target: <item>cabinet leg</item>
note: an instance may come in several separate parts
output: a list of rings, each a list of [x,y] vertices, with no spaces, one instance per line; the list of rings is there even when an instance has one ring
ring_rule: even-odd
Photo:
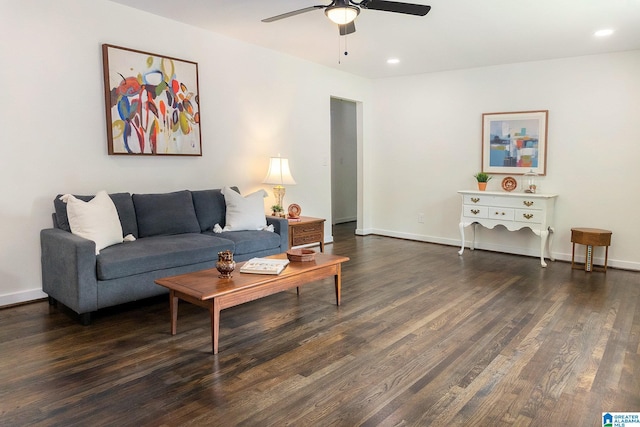
[[[540,246],[540,259],[541,265],[542,267],[546,267],[547,265],[544,259],[544,254],[549,234],[549,230],[544,230],[540,232],[540,240],[541,238]]]
[[[472,230],[473,234],[470,246],[470,250],[472,250],[472,252],[475,248],[475,241],[477,232],[477,228],[478,224],[477,223],[473,223],[475,224],[472,224]]]
[[[459,228],[461,236],[461,248],[458,252],[459,255],[462,255],[464,251],[465,245],[464,226],[464,225],[461,221],[459,224]]]
[[[549,235],[547,248],[547,252],[548,256],[551,261],[555,261],[555,257],[553,256],[552,249],[553,242],[555,230],[551,227],[549,227]]]

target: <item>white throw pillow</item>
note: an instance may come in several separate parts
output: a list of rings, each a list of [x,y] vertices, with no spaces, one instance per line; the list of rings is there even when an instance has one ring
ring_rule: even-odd
[[[264,208],[264,199],[267,195],[264,190],[260,190],[244,197],[229,187],[223,187],[222,192],[225,198],[226,210],[226,215],[224,231],[261,230],[266,227],[266,218]]]
[[[61,196],[60,199],[67,204],[67,215],[72,234],[94,241],[96,245],[96,256],[102,248],[123,242],[123,232],[117,210],[112,200],[109,196],[106,191],[99,191],[93,199],[87,202],[78,199],[72,195],[68,194]]]

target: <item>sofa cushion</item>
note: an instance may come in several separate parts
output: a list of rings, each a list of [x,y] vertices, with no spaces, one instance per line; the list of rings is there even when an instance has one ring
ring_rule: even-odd
[[[226,210],[225,225],[223,231],[263,230],[266,226],[266,218],[264,210],[264,199],[267,193],[263,190],[252,193],[244,197],[229,187],[224,187],[222,193],[225,199]]]
[[[200,232],[200,227],[195,212],[191,194],[188,190],[169,193],[155,194],[134,194],[132,197],[138,223],[139,237],[145,237],[161,235],[172,235],[186,233],[196,233]]]
[[[234,255],[242,255],[250,253],[272,250],[280,247],[280,235],[273,232],[265,231],[239,231],[227,232],[220,234],[212,234],[233,241],[235,247],[234,251]],[[211,232],[205,232],[206,235],[212,235]]]
[[[123,235],[122,228],[115,205],[112,200],[105,191],[99,191],[93,199],[87,202],[80,200],[69,194],[61,196],[61,200],[67,204],[67,213],[70,227],[73,234],[95,242],[95,250],[96,256],[104,248],[118,243],[122,243],[123,239]]]
[[[115,193],[109,195],[116,207],[124,236],[131,234],[137,238],[138,234],[136,215],[131,195],[130,193]],[[60,200],[61,194],[59,194],[54,200],[56,223],[57,227],[68,232],[71,232],[68,220],[67,207],[66,203]],[[93,199],[96,196],[73,195],[78,199],[87,202]]]
[[[98,280],[109,280],[148,272],[163,269],[168,269],[181,266],[196,264],[217,259],[219,251],[234,249],[234,243],[229,240],[215,236],[206,235],[198,233],[188,233],[169,236],[157,236],[142,238],[132,242],[127,242],[106,248],[97,257],[97,272]]]
[[[225,200],[220,189],[214,189],[210,190],[200,190],[191,192],[196,215],[200,226],[200,230],[203,231],[212,230],[215,224],[220,224],[224,227],[225,213]]]

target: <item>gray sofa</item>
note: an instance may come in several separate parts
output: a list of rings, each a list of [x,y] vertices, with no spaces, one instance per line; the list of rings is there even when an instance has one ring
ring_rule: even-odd
[[[94,242],[71,233],[65,205],[57,196],[54,201],[53,228],[41,230],[42,289],[49,297],[50,304],[55,305],[59,302],[79,314],[81,323],[90,324],[91,313],[103,308],[158,295],[167,292],[166,288],[156,285],[154,279],[215,267],[219,251],[232,250],[236,261],[285,252],[288,248],[288,223],[286,219],[267,216],[267,224],[273,225],[274,231],[232,231],[216,234],[212,230],[216,223],[224,228],[226,209],[224,197],[220,189],[195,191],[183,191],[159,194],[140,194],[118,193],[109,195],[115,204],[125,237],[129,233],[137,240],[113,245],[103,249],[96,255]],[[79,199],[89,202],[94,196],[75,196]]]

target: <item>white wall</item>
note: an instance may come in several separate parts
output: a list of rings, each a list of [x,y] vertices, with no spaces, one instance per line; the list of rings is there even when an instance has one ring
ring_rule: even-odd
[[[1,136],[0,178],[2,193],[0,204],[0,306],[41,297],[39,230],[51,226],[52,200],[57,193],[93,194],[102,189],[112,192],[162,192],[186,189],[218,188],[225,185],[237,185],[245,193],[270,186],[262,185],[269,157],[280,153],[290,159],[291,168],[298,185],[287,188],[285,203],[299,203],[306,215],[330,218],[330,97],[334,96],[363,101],[367,107],[371,85],[369,81],[103,0],[26,0],[18,2],[1,0],[0,80],[3,84],[3,101],[0,105]],[[101,50],[102,42],[198,62],[203,152],[202,158],[107,156]],[[273,197],[265,200],[265,208],[273,204]],[[331,237],[331,229],[328,223],[324,234]]]
[[[640,51],[489,67],[374,81],[374,139],[370,148],[372,162],[370,175],[372,228],[370,232],[455,245],[459,244],[460,197],[455,191],[462,189],[476,189],[473,174],[481,169],[481,113],[549,109],[547,176],[540,180],[540,193],[558,193],[553,251],[558,259],[571,259],[570,227],[592,227],[612,230],[613,234],[609,257],[610,265],[640,270],[640,225],[636,216],[640,209],[640,199],[636,196],[640,180],[640,148],[638,127],[640,122]],[[528,229],[513,233],[499,227],[493,230],[481,230],[478,237],[481,247],[502,251],[536,255],[540,242]],[[489,189],[499,190],[503,176],[498,175],[489,183]],[[423,225],[417,221],[418,213],[425,213],[427,219]],[[595,254],[602,257],[602,249]]]

